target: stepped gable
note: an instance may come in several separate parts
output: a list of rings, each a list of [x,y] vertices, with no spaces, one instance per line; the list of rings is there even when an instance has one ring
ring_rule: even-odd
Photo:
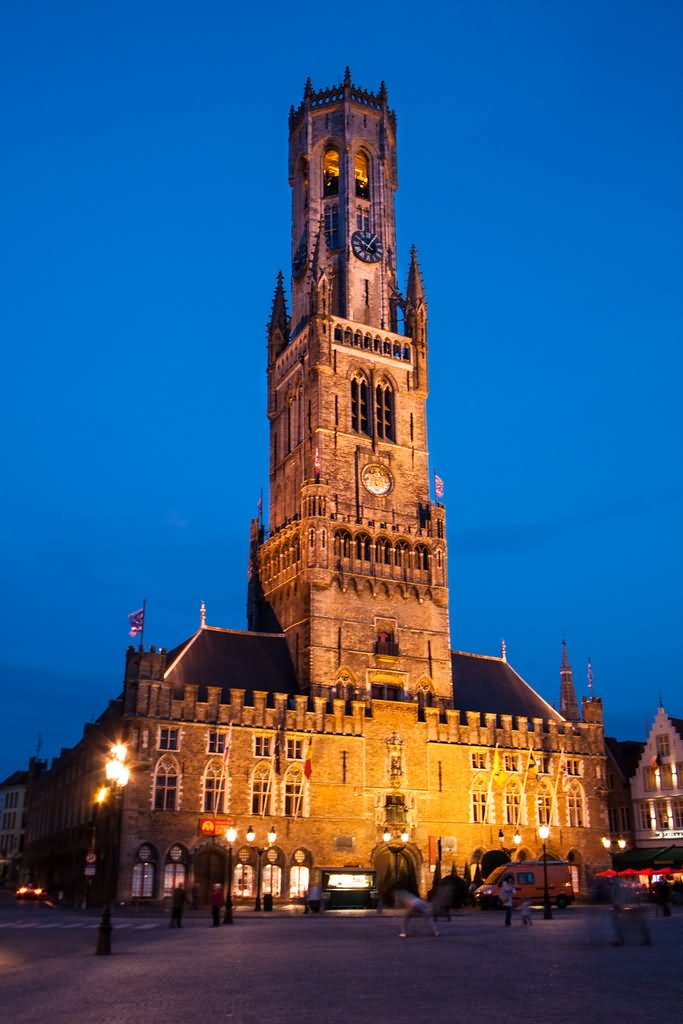
[[[454,699],[454,707],[462,711],[473,711],[483,713],[509,714],[514,716],[535,717],[564,721],[563,717],[524,681],[507,662],[501,658],[456,651],[451,651]]]
[[[645,745],[642,741],[620,741],[613,737],[605,737],[605,744],[625,780],[633,778],[637,772]]]
[[[232,688],[293,694],[299,692],[286,640],[283,634],[270,634],[236,631],[204,626],[183,644],[168,653],[168,666],[164,678],[173,684],[177,694],[187,684],[199,685],[199,700],[206,700],[203,689],[209,686],[223,687],[223,700],[229,702],[228,690]]]

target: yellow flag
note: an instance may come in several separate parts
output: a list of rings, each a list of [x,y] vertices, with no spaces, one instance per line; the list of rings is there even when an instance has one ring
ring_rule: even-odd
[[[531,749],[529,749],[529,758],[527,768],[527,777],[533,781],[535,781],[537,777],[539,769],[538,763],[534,757]]]
[[[507,773],[501,760],[497,745],[494,752],[492,772],[492,778],[498,785],[502,785],[505,781]]]

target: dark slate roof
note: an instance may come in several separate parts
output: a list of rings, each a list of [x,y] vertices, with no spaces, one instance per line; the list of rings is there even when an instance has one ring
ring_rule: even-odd
[[[284,635],[225,630],[214,627],[203,627],[183,644],[169,652],[165,678],[173,682],[178,693],[186,683],[200,685],[199,700],[205,700],[205,688],[209,686],[221,686],[225,692],[232,687],[252,691],[256,690],[292,694],[298,692],[295,674]]]
[[[636,775],[645,744],[639,741],[620,741],[612,737],[605,737],[605,744],[621,772],[624,779],[628,780]]]
[[[518,675],[508,663],[501,658],[451,651],[453,682],[454,706],[462,711],[476,711],[483,713],[510,714],[514,716],[550,718],[564,722],[563,717],[556,711]]]
[[[677,731],[683,739],[683,719],[673,717],[669,716],[670,720]]]
[[[0,788],[7,788],[22,785],[26,785],[28,781],[28,772],[20,770],[13,773],[0,783]]]

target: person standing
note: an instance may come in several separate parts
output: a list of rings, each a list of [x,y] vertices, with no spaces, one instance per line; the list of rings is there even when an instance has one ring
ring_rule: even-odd
[[[220,912],[223,905],[223,893],[221,883],[215,883],[212,890],[211,899],[212,923],[213,927],[220,927]]]
[[[182,927],[182,920],[185,902],[185,893],[182,885],[178,885],[174,890],[172,896],[171,916],[170,927]]]
[[[509,874],[505,876],[501,889],[500,899],[505,911],[505,926],[511,926],[511,922],[513,905],[513,899],[515,891],[513,875]]]
[[[520,909],[520,918],[523,926],[532,926],[531,911],[531,904],[529,899],[525,899],[522,903]]]

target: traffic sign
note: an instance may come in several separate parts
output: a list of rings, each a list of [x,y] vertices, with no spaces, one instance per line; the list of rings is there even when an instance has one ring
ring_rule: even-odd
[[[96,873],[96,866],[93,864],[87,864],[84,869],[84,875],[87,877],[93,877]]]
[[[96,864],[97,859],[97,855],[95,851],[90,850],[86,852],[85,858],[86,864]]]

